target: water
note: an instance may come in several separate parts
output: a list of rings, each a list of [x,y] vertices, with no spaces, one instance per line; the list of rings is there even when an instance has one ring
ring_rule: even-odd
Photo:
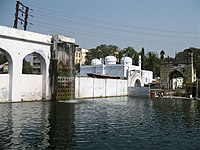
[[[124,150],[131,149],[140,149],[144,150],[155,149],[200,149],[200,117],[199,113],[200,109],[200,101],[192,100],[176,100],[158,99],[154,100],[146,99],[122,97],[115,98],[82,100],[80,101],[74,100],[67,102],[63,101],[59,102],[33,102],[5,104],[0,104],[0,149],[76,149],[81,149],[85,150],[94,149]]]

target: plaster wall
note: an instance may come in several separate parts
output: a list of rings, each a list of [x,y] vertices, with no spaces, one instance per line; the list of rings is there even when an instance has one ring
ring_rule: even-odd
[[[21,86],[21,98],[23,101],[38,100],[42,100],[42,75],[27,75],[23,74],[22,77],[22,83],[20,87],[19,85],[19,89]]]
[[[28,41],[37,42],[49,44],[51,43],[51,40],[52,36],[48,35],[41,34],[33,32],[26,31],[18,29],[6,27],[7,26],[0,26],[0,36],[8,37],[12,37],[14,39],[19,39]]]
[[[152,71],[142,70],[142,77],[144,84],[147,84],[152,83],[153,77],[153,72]]]
[[[7,74],[1,74],[0,77],[0,102],[5,102],[9,100],[9,75]]]
[[[92,66],[80,66],[80,76],[87,76],[87,73],[94,73],[99,74],[103,74],[103,66],[102,65],[98,65],[94,66],[90,65]]]
[[[126,96],[127,94],[127,80],[115,79],[102,79],[86,77],[76,77],[75,80],[75,98],[86,98],[99,97],[103,97],[120,96]]]
[[[75,77],[75,98],[84,98],[93,97],[93,86],[94,88],[93,82],[93,78],[83,77]]]
[[[22,93],[25,93],[24,89],[20,88],[19,88],[23,83],[22,72],[22,68],[23,60],[25,56],[34,52],[38,53],[44,60],[44,66],[42,66],[43,70],[42,69],[43,80],[42,78],[43,98],[44,98],[48,100],[52,97],[50,97],[49,75],[50,53],[50,48],[51,36],[19,30],[0,26],[0,48],[7,52],[10,56],[11,60],[10,59],[11,64],[9,64],[9,100],[14,102],[15,101],[19,101],[23,98]],[[29,100],[35,99],[35,97],[34,97]],[[35,82],[33,79],[32,82],[34,81]]]
[[[92,96],[97,97],[106,97],[107,93],[105,92],[107,91],[106,88],[107,90],[106,84],[106,80],[105,79],[101,79],[93,78],[93,82],[94,86],[92,90],[94,91],[94,95]]]

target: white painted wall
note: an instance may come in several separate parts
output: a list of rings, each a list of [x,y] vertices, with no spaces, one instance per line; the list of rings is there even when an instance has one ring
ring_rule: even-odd
[[[142,70],[141,76],[142,76],[144,84],[147,84],[152,83],[153,77],[153,72],[152,71]]]
[[[21,98],[23,101],[38,100],[42,100],[42,75],[27,75],[23,74],[22,77],[22,82],[21,86],[18,87],[21,88]]]
[[[0,26],[0,35],[3,36],[7,37],[11,37],[15,39],[28,40],[26,41],[39,42],[49,44],[51,43],[51,40],[52,36],[48,35],[41,34],[33,32],[21,30],[19,29],[11,28],[4,26]]]
[[[21,100],[25,101],[36,100],[42,100],[42,77],[43,79],[42,75],[27,75],[23,74],[21,80],[22,81],[20,85],[18,85],[19,92],[20,90],[21,92]],[[5,102],[9,100],[9,74],[0,74],[0,102]]]
[[[106,81],[105,79],[101,79],[93,78],[93,85],[94,85],[92,90],[94,94],[93,97],[106,97],[107,96],[107,92],[105,91],[107,91],[107,87],[105,86],[107,86]]]
[[[0,102],[5,102],[9,100],[9,75],[7,74],[0,74]]]
[[[76,77],[75,80],[75,98],[86,98],[99,97],[103,97],[120,96],[126,96],[127,94],[127,80],[115,79],[102,79],[86,77]]]
[[[35,52],[41,55],[41,56],[44,60],[45,67],[42,73],[43,75],[42,81],[39,85],[41,85],[42,82],[43,91],[43,97],[48,100],[52,99],[50,94],[49,75],[50,56],[51,36],[20,30],[6,27],[0,26],[0,48],[7,52],[11,58],[9,64],[9,100],[14,102],[19,101],[23,98],[22,94],[26,93],[25,89],[20,88],[24,79],[22,77],[22,70],[23,58],[27,55],[32,53]],[[37,97],[34,97],[29,100],[35,99]],[[36,82],[33,80],[32,78],[32,82]]]

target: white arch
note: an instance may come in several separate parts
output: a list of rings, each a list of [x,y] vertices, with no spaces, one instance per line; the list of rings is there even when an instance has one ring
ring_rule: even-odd
[[[9,75],[8,79],[9,78],[8,80],[9,84],[8,82],[7,98],[6,95],[2,96],[6,98],[5,99],[6,100],[11,100],[12,96],[11,92],[12,94],[12,78],[13,78],[11,74],[12,74],[13,70],[13,61],[12,57],[10,53],[4,49],[0,47],[0,51],[4,53],[8,61],[8,75],[9,73],[8,77]],[[0,98],[0,102],[1,101],[3,100],[4,102],[4,99],[2,99],[2,100]]]
[[[31,52],[30,52],[25,55],[23,59],[25,59],[26,56],[32,54],[36,54],[37,56],[40,60],[40,68],[41,66],[40,70],[41,68],[40,72],[40,75],[42,75],[42,99],[46,99],[46,85],[47,71],[46,67],[47,69],[46,61],[44,57],[44,54],[42,50],[36,50]],[[23,65],[23,62],[22,63]]]
[[[49,79],[49,71],[48,71],[50,63],[50,52],[52,36],[46,35],[25,31],[0,26],[0,48],[7,51],[10,55],[10,60],[8,56],[9,66],[9,85],[10,83],[9,92],[9,98],[12,102],[16,102],[20,101],[24,98],[24,100],[39,100],[43,97],[44,98],[48,100],[50,100],[51,99]],[[42,70],[42,71],[41,75],[36,76],[35,74],[34,79],[29,76],[23,75],[22,72],[23,58],[28,54],[32,53],[35,52],[39,54],[40,54],[42,62],[40,63],[44,64],[41,66]],[[30,82],[31,80],[31,85],[27,85],[25,81]],[[34,87],[39,90],[37,90],[31,89],[31,87]],[[27,95],[26,99],[24,97],[25,93]],[[38,96],[37,95],[37,91],[40,95],[40,96]],[[6,92],[8,93],[8,87]],[[41,96],[41,93],[43,93],[43,96]],[[0,90],[1,94],[3,93]]]
[[[139,73],[135,73],[131,74],[130,80],[131,78],[130,82],[130,86],[135,87],[135,83],[138,81],[140,81],[142,87],[143,85],[144,87],[144,83],[142,79],[142,78]]]

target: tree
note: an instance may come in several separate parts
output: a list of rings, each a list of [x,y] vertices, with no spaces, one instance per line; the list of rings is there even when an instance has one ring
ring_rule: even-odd
[[[144,49],[143,47],[140,53],[141,57],[141,63],[142,61],[141,68],[142,70],[146,68],[145,66],[148,65],[146,63],[146,59],[147,59],[145,55]]]
[[[199,48],[195,48],[191,47],[189,48],[184,50],[184,51],[177,53],[175,59],[180,60],[188,60],[189,56],[188,58],[188,52],[191,51],[193,52],[193,59],[194,65],[196,68],[196,72],[197,78],[200,78],[200,69],[197,68],[200,68],[200,50]]]
[[[135,49],[132,47],[128,47],[124,49],[125,54],[124,52],[125,56],[132,58],[133,65],[134,64],[136,64],[137,66],[138,62],[139,53],[137,53]]]
[[[109,45],[103,44],[101,45],[96,47],[97,51],[101,54],[100,57],[101,58],[105,58],[107,56],[111,55],[115,56],[118,52],[118,46],[113,45]]]
[[[154,78],[160,76],[160,60],[157,53],[155,52],[149,52],[146,57],[147,57],[146,66],[146,68],[145,69],[153,71],[154,75]]]
[[[113,45],[109,45],[104,44],[100,45],[95,48],[90,49],[86,56],[86,64],[90,64],[91,60],[95,58],[101,59],[99,58],[105,58],[105,57],[110,55],[117,56],[118,52],[118,46]]]
[[[5,54],[0,52],[0,64],[3,64],[8,61],[6,56],[5,55]]]

